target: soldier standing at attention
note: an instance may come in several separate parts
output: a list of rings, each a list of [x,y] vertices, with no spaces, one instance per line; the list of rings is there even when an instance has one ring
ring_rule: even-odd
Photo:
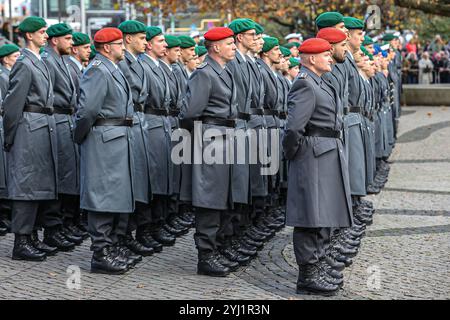
[[[76,88],[77,95],[77,99],[79,100],[80,92],[80,80],[82,75],[85,68],[89,62],[89,58],[91,53],[90,39],[88,35],[83,33],[78,32],[74,32],[72,35],[73,43],[70,55],[64,57],[68,65],[71,76],[73,81]]]
[[[88,228],[91,239],[91,249],[93,253],[91,264],[91,271],[96,273],[117,274],[122,274],[138,261],[140,257],[130,256],[119,241],[119,237],[126,235],[129,215],[135,210],[135,201],[133,189],[133,152],[131,146],[131,128],[133,124],[133,110],[132,91],[125,77],[117,65],[124,57],[123,33],[117,28],[103,28],[94,35],[94,44],[98,52],[81,79],[79,107],[76,115],[75,142],[80,144],[80,183],[81,187],[80,202],[81,208],[88,211]]]
[[[127,233],[126,237],[118,240],[123,242],[130,250],[139,255],[148,256],[153,254],[154,250],[152,246],[147,246],[145,241],[140,242],[133,238],[132,232],[139,228],[151,223],[151,214],[150,203],[151,199],[150,166],[147,155],[147,150],[150,144],[146,138],[146,130],[144,118],[144,105],[148,95],[148,83],[147,74],[145,73],[142,61],[138,59],[139,55],[145,52],[145,48],[147,44],[146,37],[146,27],[142,22],[130,20],[121,23],[118,27],[124,35],[125,55],[125,59],[120,61],[118,65],[130,85],[132,91],[134,111],[132,132],[132,145],[134,160],[134,176],[133,176],[135,203],[135,212],[130,216]]]
[[[26,42],[26,47],[11,71],[9,87],[3,104],[4,114],[4,148],[7,153],[8,196],[12,201],[12,221],[11,230],[15,235],[15,240],[12,258],[22,260],[41,261],[45,259],[48,254],[54,254],[57,249],[46,245],[38,240],[36,226],[43,222],[46,214],[50,212],[57,213],[58,209],[57,141],[56,124],[53,114],[53,88],[49,71],[39,55],[40,48],[44,46],[48,38],[45,19],[37,17],[28,17],[20,23],[19,28]]]
[[[20,55],[20,48],[14,44],[5,44],[0,49],[0,95],[0,106],[7,93],[9,85],[9,78],[11,70]],[[10,201],[7,200],[6,173],[6,156],[4,151],[2,149],[0,156],[0,236],[5,234],[10,231],[11,225],[11,219],[10,215],[11,207]],[[0,129],[2,132],[0,138],[0,145],[3,145],[3,117],[2,119],[3,110],[1,107],[0,118]]]
[[[235,58],[236,47],[234,43],[234,33],[230,28],[218,27],[209,30],[205,35],[205,46],[208,50],[208,55],[203,63],[192,75],[188,83],[188,88],[180,116],[182,120],[187,122],[198,119],[202,121],[202,138],[206,130],[213,129],[217,134],[215,141],[223,141],[214,143],[225,143],[229,138],[226,131],[235,128],[235,120],[237,116],[236,93],[231,72],[226,68],[226,64]],[[196,209],[196,232],[194,237],[198,253],[198,274],[213,276],[227,276],[231,269],[236,269],[236,262],[231,261],[219,253],[217,236],[220,228],[226,227],[221,224],[221,218],[224,212],[233,208],[232,189],[232,165],[225,162],[226,152],[223,146],[214,158],[222,158],[221,163],[208,163],[204,160],[199,164],[192,164],[192,204]],[[204,152],[212,142],[205,139],[197,151],[194,146],[194,152],[203,157]]]
[[[49,245],[56,247],[62,251],[67,251],[73,249],[75,245],[81,244],[83,240],[82,235],[74,233],[74,230],[67,228],[63,228],[63,215],[73,216],[79,212],[79,156],[78,149],[73,140],[73,131],[74,127],[72,115],[76,112],[77,100],[76,89],[66,63],[62,56],[70,54],[72,46],[72,31],[71,27],[64,23],[59,23],[48,27],[47,32],[49,37],[48,44],[41,56],[49,71],[54,93],[54,115],[57,126],[58,158],[58,192],[59,210],[54,214],[48,213],[44,222],[44,242]]]
[[[294,250],[299,269],[297,293],[308,292],[327,294],[334,293],[339,287],[319,262],[325,257],[323,234],[329,234],[329,228],[349,227],[352,222],[352,209],[346,159],[342,142],[343,114],[342,106],[337,92],[320,78],[323,74],[331,71],[332,61],[330,50],[332,46],[324,39],[313,38],[305,41],[300,48],[302,67],[299,75],[292,87],[288,97],[288,117],[286,134],[283,141],[283,147],[286,158],[290,159],[286,224],[294,227]]]

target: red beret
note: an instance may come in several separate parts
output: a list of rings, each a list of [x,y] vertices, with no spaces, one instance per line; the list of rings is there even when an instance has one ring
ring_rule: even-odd
[[[120,29],[111,27],[107,27],[102,29],[97,32],[96,33],[94,37],[94,42],[101,43],[109,43],[118,40],[122,39],[123,37],[122,31]]]
[[[323,39],[315,38],[311,38],[306,40],[302,43],[302,44],[299,49],[300,53],[312,54],[316,54],[331,50],[331,44],[327,41]]]
[[[319,38],[323,39],[327,41],[331,44],[333,44],[338,43],[347,39],[347,35],[341,30],[335,28],[329,27],[321,29],[317,34],[316,37]]]
[[[217,41],[225,39],[234,36],[234,33],[230,28],[226,27],[216,27],[209,30],[204,34],[204,38],[209,41]]]

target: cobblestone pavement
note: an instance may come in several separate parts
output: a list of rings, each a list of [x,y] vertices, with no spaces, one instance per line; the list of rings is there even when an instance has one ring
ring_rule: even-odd
[[[368,198],[374,202],[377,212],[352,266],[345,270],[345,286],[334,299],[450,299],[450,141],[450,108],[438,107],[409,107],[405,111],[400,124],[399,142],[391,158],[396,163],[392,164],[388,185],[378,196]],[[270,241],[251,264],[226,278],[212,278],[196,275],[196,253],[191,232],[178,240],[174,247],[166,248],[162,253],[146,258],[133,271],[121,276],[94,275],[89,273],[90,254],[88,241],[71,253],[61,253],[41,263],[19,262],[10,260],[13,240],[11,235],[0,238],[0,299],[321,299],[320,297],[296,295],[294,291],[297,271],[291,243],[292,230],[286,227]],[[81,268],[81,289],[68,289],[66,282],[70,275],[66,271],[71,264]]]

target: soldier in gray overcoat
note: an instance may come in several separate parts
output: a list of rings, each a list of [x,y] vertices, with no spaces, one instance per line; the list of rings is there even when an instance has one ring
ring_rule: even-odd
[[[352,208],[347,163],[342,140],[343,118],[343,109],[337,92],[319,77],[324,73],[331,71],[331,46],[326,40],[314,38],[304,42],[300,48],[302,64],[299,76],[293,84],[288,97],[288,114],[287,129],[283,144],[284,155],[290,160],[289,169],[286,224],[294,227],[294,250],[299,268],[299,276],[297,284],[297,291],[305,290],[322,293],[329,293],[337,290],[338,286],[328,281],[329,277],[320,265],[325,256],[323,237],[324,229],[348,227],[352,225]]]
[[[93,255],[91,263],[91,271],[100,273],[119,274],[126,272],[131,264],[136,263],[139,257],[134,258],[123,248],[123,244],[119,242],[119,238],[126,235],[129,215],[135,210],[135,199],[133,187],[133,174],[134,154],[131,146],[133,119],[133,110],[132,91],[125,77],[116,64],[124,58],[123,34],[118,28],[103,28],[94,35],[94,42],[98,53],[86,70],[81,80],[79,106],[76,116],[75,142],[80,144],[80,183],[81,187],[80,200],[80,207],[88,211],[88,228],[92,243],[91,248]]]
[[[43,61],[46,65],[49,71],[54,93],[54,115],[57,126],[58,146],[58,192],[59,210],[54,214],[47,214],[44,224],[44,242],[49,244],[62,250],[68,250],[81,243],[83,240],[82,235],[74,233],[70,228],[63,228],[63,213],[70,217],[74,216],[79,210],[79,156],[78,149],[73,140],[73,133],[74,125],[72,116],[75,112],[77,104],[77,98],[76,89],[66,63],[62,56],[70,54],[72,45],[72,31],[71,27],[64,23],[59,23],[48,28],[47,32],[49,36],[48,44],[42,54]]]
[[[206,41],[205,45],[208,50],[208,55],[205,60],[192,75],[188,83],[188,87],[180,118],[184,123],[200,119],[202,127],[194,129],[194,159],[200,157],[200,164],[194,163],[192,167],[192,205],[196,207],[196,232],[194,237],[198,253],[198,273],[213,276],[225,276],[239,265],[235,258],[237,253],[230,248],[222,246],[220,253],[217,236],[220,228],[228,227],[220,223],[225,211],[233,209],[233,182],[232,165],[227,158],[226,145],[234,138],[227,133],[234,130],[237,116],[236,88],[233,82],[233,76],[225,64],[235,58],[235,47],[232,30],[224,27],[210,29],[205,35]],[[215,159],[207,159],[203,156],[212,146],[215,150]],[[209,137],[204,136],[205,132]]]
[[[172,126],[169,116],[170,92],[168,80],[161,68],[159,59],[164,55],[167,46],[161,29],[157,27],[148,27],[146,34],[147,43],[146,52],[140,56],[148,81],[147,87],[148,93],[144,109],[144,118],[146,129],[146,138],[148,141],[147,155],[150,166],[150,176],[153,198],[151,202],[152,223],[142,231],[147,233],[155,240],[163,245],[172,246],[175,242],[175,238],[165,227],[170,197],[173,193],[173,164],[171,160],[171,152],[172,144],[171,140]],[[138,230],[140,235],[142,230]]]
[[[124,33],[125,57],[118,65],[130,85],[133,99],[134,114],[133,115],[133,126],[131,130],[132,136],[132,145],[134,161],[134,194],[136,202],[135,212],[130,217],[128,227],[127,234],[124,240],[127,247],[137,254],[145,256],[151,255],[154,251],[153,247],[145,236],[143,236],[141,230],[146,228],[151,222],[151,207],[150,209],[151,196],[150,169],[151,165],[148,156],[148,148],[150,148],[150,143],[146,137],[147,133],[146,123],[144,117],[144,107],[148,94],[148,83],[147,74],[144,69],[143,62],[137,57],[144,52],[147,44],[146,37],[146,26],[142,22],[131,20],[127,20],[119,25],[119,29]],[[132,232],[139,229],[138,238],[134,240]],[[159,249],[163,248],[159,244]]]
[[[15,235],[15,240],[12,259],[35,260],[41,261],[45,259],[47,254],[54,254],[56,248],[47,246],[38,240],[36,228],[45,218],[45,214],[57,212],[58,183],[57,160],[57,136],[55,119],[53,115],[53,88],[49,71],[39,55],[39,49],[45,44],[48,37],[46,33],[46,23],[44,19],[36,17],[28,17],[19,25],[19,29],[23,34],[27,44],[21,55],[11,71],[8,91],[3,103],[4,115],[4,147],[7,152],[7,179],[8,195],[12,202],[12,223],[11,230]]]

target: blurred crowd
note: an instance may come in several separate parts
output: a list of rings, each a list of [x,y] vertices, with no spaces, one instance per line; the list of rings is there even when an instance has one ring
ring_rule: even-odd
[[[403,45],[402,54],[404,58],[403,61],[403,83],[415,84],[450,83],[450,37],[444,40],[440,35],[436,35],[433,40],[421,41],[415,33],[412,37],[403,38]]]

